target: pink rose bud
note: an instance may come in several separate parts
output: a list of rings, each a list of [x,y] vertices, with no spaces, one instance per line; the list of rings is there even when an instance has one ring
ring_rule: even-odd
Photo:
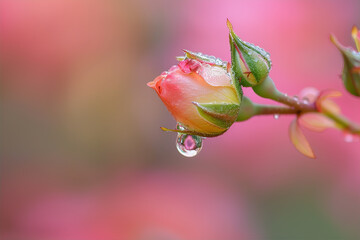
[[[232,82],[231,76],[228,71],[228,64],[214,57],[188,51],[185,51],[185,57],[177,58],[181,60],[178,65],[171,67],[168,71],[164,72],[147,85],[155,90],[167,108],[175,118],[185,129],[180,129],[170,130],[178,132],[201,136],[210,137],[221,135],[233,124],[238,115],[242,94],[238,92]],[[164,128],[162,130],[169,130]]]
[[[331,40],[339,50],[343,57],[344,63],[342,75],[342,78],[344,85],[348,92],[355,96],[360,97],[360,30],[359,32],[355,26],[352,31],[352,38],[353,36],[358,51],[353,50],[352,48],[346,47],[339,43],[335,37],[331,35]]]
[[[230,31],[229,37],[230,43],[231,56],[232,66],[232,72],[236,80],[239,81],[242,86],[247,87],[253,87],[258,85],[263,82],[268,75],[271,68],[271,64],[270,55],[266,51],[261,48],[250,43],[248,43],[242,40],[234,33],[233,28],[229,20],[227,20],[227,25]]]

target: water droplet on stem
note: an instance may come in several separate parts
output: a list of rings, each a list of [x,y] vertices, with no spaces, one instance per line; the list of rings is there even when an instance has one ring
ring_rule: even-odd
[[[309,104],[309,99],[305,97],[302,99],[303,104]]]
[[[299,97],[298,96],[294,96],[293,98],[298,104],[299,102]]]

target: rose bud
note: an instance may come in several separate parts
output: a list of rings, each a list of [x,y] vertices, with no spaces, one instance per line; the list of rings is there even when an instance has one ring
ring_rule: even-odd
[[[242,40],[234,33],[233,28],[229,20],[227,20],[227,25],[230,31],[229,37],[231,54],[232,70],[235,79],[239,81],[242,86],[247,87],[253,87],[261,83],[268,75],[271,68],[271,64],[270,55],[265,51],[261,48],[250,43],[248,43]]]
[[[359,52],[357,52],[351,48],[345,47],[341,44],[338,41],[332,34],[331,40],[339,50],[343,57],[344,63],[342,75],[342,79],[346,89],[350,93],[355,96],[360,97],[360,70],[359,72],[360,66],[360,48],[359,44],[360,38],[360,33],[355,26],[352,32],[352,34]]]
[[[185,57],[179,57],[180,63],[172,67],[166,72],[164,72],[147,85],[155,90],[167,108],[178,122],[184,127],[172,130],[164,128],[161,129],[168,131],[172,131],[207,137],[213,137],[223,134],[235,121],[238,115],[242,95],[241,88],[239,92],[232,83],[231,76],[228,71],[229,67],[227,63],[213,57],[188,51],[185,51]]]

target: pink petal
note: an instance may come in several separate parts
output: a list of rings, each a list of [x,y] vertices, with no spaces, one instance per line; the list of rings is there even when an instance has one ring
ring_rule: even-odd
[[[301,115],[298,120],[299,124],[304,127],[308,128],[310,130],[319,132],[323,131],[328,128],[336,128],[336,124],[330,119],[323,115],[319,113],[307,113],[302,115]]]
[[[212,66],[208,64],[202,64],[202,66],[197,70],[198,74],[202,76],[207,83],[212,86],[232,86],[231,81],[231,76],[227,74],[227,70],[226,70],[221,67],[216,66]]]
[[[307,98],[311,104],[312,103],[315,102],[315,101],[319,94],[319,90],[315,89],[317,88],[310,87],[306,87],[308,88],[305,88],[301,91],[299,95],[300,99],[302,99]]]
[[[291,142],[292,142],[297,150],[301,153],[310,158],[315,158],[315,156],[311,148],[309,143],[301,130],[297,122],[297,119],[294,119],[290,124],[289,129],[289,133]]]

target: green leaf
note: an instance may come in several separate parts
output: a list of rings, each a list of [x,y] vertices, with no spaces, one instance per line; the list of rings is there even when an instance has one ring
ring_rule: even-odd
[[[208,121],[216,125],[217,126],[224,128],[228,128],[233,124],[237,117],[239,112],[240,106],[241,105],[233,104],[220,103],[222,104],[214,103],[208,103],[202,104],[195,102],[192,103],[197,107],[199,114],[203,117]]]
[[[220,135],[224,133],[227,129],[224,129],[224,131],[219,133],[213,134],[209,134],[201,133],[189,130],[170,129],[163,127],[159,127],[162,129],[161,130],[168,132],[174,132],[186,134],[199,136],[204,137],[215,137]]]

